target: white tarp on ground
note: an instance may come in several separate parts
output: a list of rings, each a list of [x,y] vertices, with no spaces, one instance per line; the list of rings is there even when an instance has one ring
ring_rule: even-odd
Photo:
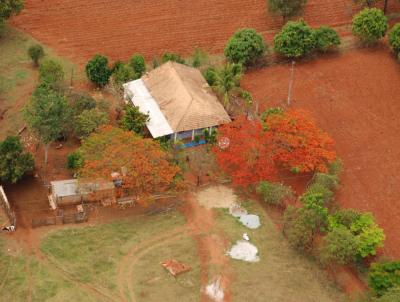
[[[208,297],[217,302],[221,302],[224,301],[224,292],[221,285],[221,277],[218,277],[216,280],[208,285],[207,286],[205,291]]]
[[[239,220],[242,224],[251,229],[256,229],[260,227],[261,225],[259,216],[252,214],[248,214],[244,215],[241,215]]]
[[[257,262],[260,260],[258,256],[258,251],[257,247],[247,241],[241,240],[240,240],[236,242],[236,243],[231,249],[228,253],[229,256],[234,259],[249,262]]]
[[[169,135],[174,133],[172,129],[158,105],[146,87],[142,79],[137,79],[139,80],[132,81],[123,85],[125,92],[125,98],[130,99],[134,106],[138,107],[141,112],[149,115],[150,121],[146,125],[153,138],[163,137],[161,136]]]

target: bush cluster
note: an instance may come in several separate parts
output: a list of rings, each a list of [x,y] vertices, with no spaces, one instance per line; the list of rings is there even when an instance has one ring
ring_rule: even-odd
[[[31,46],[30,46],[28,50],[28,54],[29,56],[32,60],[35,65],[35,66],[39,66],[39,62],[45,55],[45,53],[43,47],[39,44],[35,44]]]
[[[344,209],[336,212],[328,217],[328,234],[324,239],[321,251],[321,260],[326,263],[333,262],[343,264],[352,262],[356,260],[360,260],[371,255],[376,255],[377,248],[382,247],[385,237],[383,231],[375,222],[373,215],[369,213],[360,213],[351,209]],[[338,238],[340,234],[343,238]],[[335,237],[335,241],[331,239]]]
[[[286,199],[289,199],[294,197],[294,193],[292,189],[291,188],[280,183],[273,183],[266,181],[261,181],[258,185],[256,189],[256,191],[262,198],[266,203],[273,205],[279,206],[283,206]]]
[[[375,8],[365,8],[354,17],[352,23],[352,30],[354,35],[360,39],[363,43],[368,44],[372,44],[376,42],[380,39],[384,37],[388,28],[388,21],[382,10]]]
[[[392,29],[389,34],[389,43],[393,52],[400,58],[399,56],[400,54],[400,23],[397,23]]]
[[[389,290],[393,288],[400,287],[400,261],[392,261],[394,262],[373,263],[370,268],[368,281],[369,285],[378,296],[382,296]]]
[[[296,22],[290,21],[282,28],[281,32],[276,35],[274,39],[274,48],[277,53],[289,58],[299,58],[307,55],[314,51],[318,51],[325,52],[329,50],[334,49],[340,44],[340,37],[334,29],[326,26],[322,26],[314,30],[307,23],[302,20]]]

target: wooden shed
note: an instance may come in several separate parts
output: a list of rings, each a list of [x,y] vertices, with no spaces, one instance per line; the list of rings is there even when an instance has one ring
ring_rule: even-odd
[[[48,197],[51,208],[56,209],[57,207],[78,204],[86,202],[100,202],[108,201],[108,203],[115,203],[115,188],[114,183],[102,180],[83,180],[71,179],[67,180],[55,181],[51,182],[51,191]]]

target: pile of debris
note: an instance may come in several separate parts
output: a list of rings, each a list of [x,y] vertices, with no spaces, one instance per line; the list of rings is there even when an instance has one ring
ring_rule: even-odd
[[[191,270],[191,267],[185,264],[184,264],[172,259],[170,259],[161,263],[161,264],[171,275],[175,277],[183,273],[187,272]]]

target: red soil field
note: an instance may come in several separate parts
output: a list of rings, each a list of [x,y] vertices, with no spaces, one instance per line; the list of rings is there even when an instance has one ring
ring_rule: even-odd
[[[138,1],[116,0],[26,0],[25,9],[19,16],[13,19],[12,23],[35,38],[53,48],[61,55],[81,64],[96,53],[102,53],[114,60],[124,60],[138,52],[151,59],[168,51],[178,52],[183,55],[190,55],[197,46],[211,53],[220,53],[231,34],[242,27],[252,27],[270,37],[270,32],[282,27],[282,18],[267,15],[266,0],[229,0],[225,1],[211,0],[184,1],[180,0],[161,0],[157,1],[143,0]],[[353,0],[309,0],[303,18],[313,26],[324,24],[339,25],[348,23],[357,9],[353,4]],[[398,10],[400,6],[397,1],[391,0],[389,12]]]
[[[336,143],[337,153],[344,161],[344,170],[341,178],[342,186],[337,196],[338,202],[344,207],[353,208],[374,213],[378,222],[384,229],[387,236],[384,251],[387,256],[400,257],[400,143],[400,66],[385,46],[377,49],[352,50],[343,54],[325,56],[309,62],[299,63],[296,68],[292,108],[305,108],[310,112],[320,126],[332,136]],[[243,87],[253,93],[255,99],[260,101],[261,108],[279,105],[284,106],[287,96],[290,65],[277,65],[248,73],[243,80]]]

